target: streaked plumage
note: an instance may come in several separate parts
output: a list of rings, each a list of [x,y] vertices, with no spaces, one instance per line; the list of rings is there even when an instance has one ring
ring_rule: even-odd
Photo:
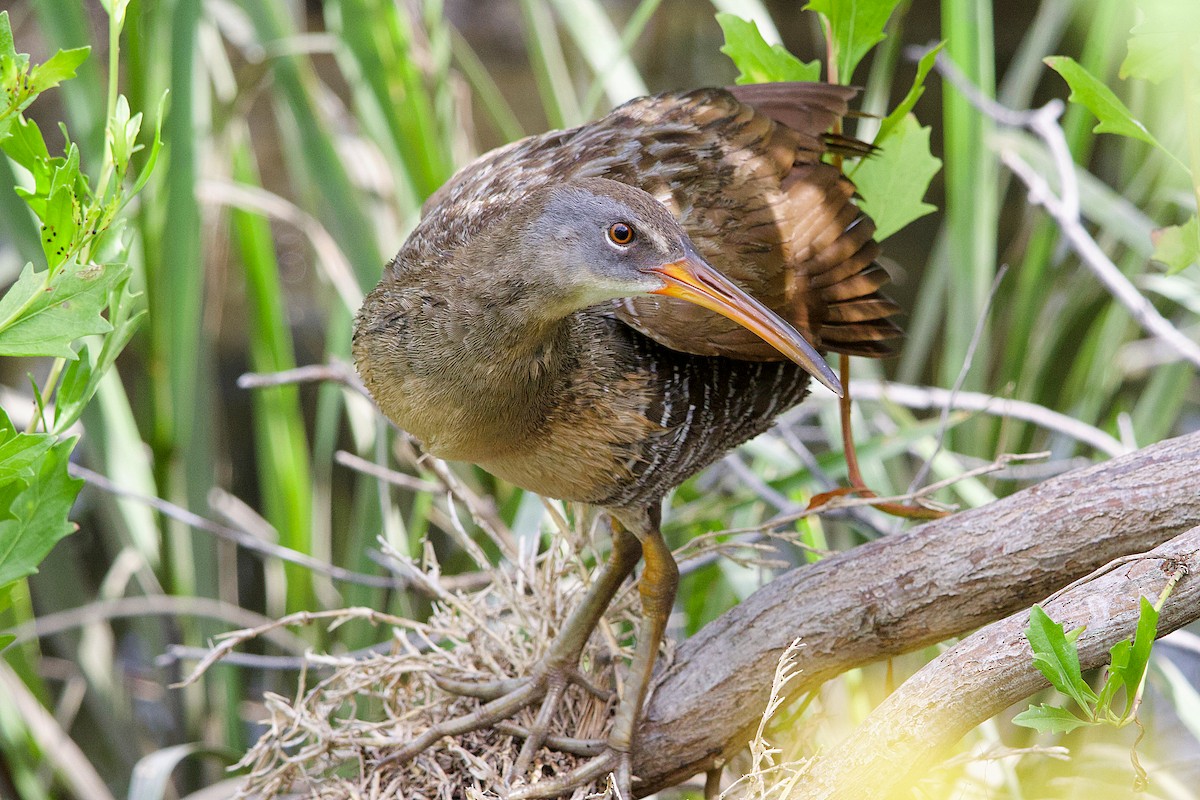
[[[873,261],[879,249],[870,237],[874,226],[852,203],[853,187],[835,167],[818,161],[826,149],[823,134],[844,111],[850,88],[810,84],[781,84],[667,94],[633,100],[591,125],[528,138],[496,150],[465,168],[426,203],[426,214],[361,312],[354,350],[364,379],[385,412],[443,457],[479,463],[494,474],[545,495],[607,506],[645,505],[734,446],[768,428],[775,415],[803,399],[808,376],[758,337],[722,316],[674,298],[642,297],[609,303],[580,312],[541,349],[513,366],[509,385],[497,385],[496,352],[475,344],[489,371],[472,377],[468,352],[451,351],[447,343],[470,345],[473,321],[497,308],[518,309],[510,322],[516,336],[526,324],[518,300],[534,290],[517,274],[474,275],[465,287],[455,265],[465,247],[540,193],[570,180],[601,176],[644,189],[673,211],[704,259],[769,305],[821,349],[882,356],[900,332],[889,319],[897,307],[876,292],[887,276]],[[442,389],[432,389],[395,369],[402,341],[412,359],[446,360]],[[552,363],[559,372],[554,386],[519,408]],[[414,402],[424,403],[436,420],[409,421]],[[769,114],[788,120],[798,129],[776,123]],[[491,390],[501,408],[487,408]],[[414,322],[443,315],[440,324]]]
[[[658,528],[658,504],[666,492],[732,448],[769,427],[778,414],[804,399],[811,375],[837,391],[837,379],[814,349],[880,357],[899,338],[894,304],[877,292],[887,276],[875,263],[874,225],[853,204],[854,188],[835,166],[820,161],[827,149],[862,154],[867,146],[829,133],[854,90],[815,84],[777,84],[665,94],[631,101],[593,124],[528,138],[487,154],[463,169],[427,202],[424,217],[366,300],[356,322],[353,351],[361,376],[383,411],[439,457],[474,462],[507,481],[548,496],[602,505],[615,517],[613,554],[532,675],[477,690],[490,703],[476,712],[435,726],[391,756],[404,759],[454,733],[493,723],[545,698],[513,769],[518,778],[528,769],[583,646],[608,602],[642,555],[643,628],[606,752],[579,771],[518,792],[521,796],[554,796],[611,768],[628,797],[630,748],[677,582],[677,569]],[[612,231],[629,223],[640,238],[628,244]]]

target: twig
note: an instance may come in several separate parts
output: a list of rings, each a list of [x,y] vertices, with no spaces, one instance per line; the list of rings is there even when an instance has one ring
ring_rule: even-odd
[[[304,656],[274,656],[251,653],[231,652],[224,655],[221,660],[221,664],[237,666],[264,671],[296,671],[304,669],[327,669],[335,667],[325,658],[317,657],[311,654]],[[201,661],[211,653],[211,649],[172,644],[168,646],[165,653],[157,658],[156,663],[161,666],[179,661]],[[358,659],[388,651],[394,646],[390,641],[340,655],[339,659]]]
[[[338,450],[334,455],[335,463],[379,479],[396,486],[418,492],[426,492],[431,493],[440,491],[442,487],[435,483],[411,476],[398,471],[389,469],[372,461],[343,450]]]
[[[982,312],[977,321],[960,369],[947,399],[940,412],[938,431],[934,449],[923,462],[909,485],[909,492],[915,492],[927,477],[934,460],[942,450],[949,427],[949,419],[955,399],[961,390],[973,363],[974,356],[985,329],[986,323],[1001,283],[1008,270],[1007,265],[1001,265],[995,276]]]
[[[1043,206],[1058,225],[1069,243],[1083,262],[1144,330],[1165,344],[1184,359],[1200,368],[1200,345],[1188,338],[1154,308],[1104,252],[1084,227],[1080,212],[1078,179],[1065,134],[1058,120],[1064,109],[1063,103],[1056,99],[1037,109],[1025,112],[1014,111],[983,97],[957,71],[952,62],[939,56],[936,63],[941,74],[953,83],[983,113],[1004,125],[1027,128],[1043,141],[1050,153],[1059,179],[1060,193],[1056,194],[1047,180],[1011,148],[1002,146],[999,151],[1000,160],[1026,185],[1030,202]]]
[[[204,202],[229,206],[252,212],[290,224],[308,238],[317,256],[316,260],[348,310],[354,312],[361,306],[363,294],[348,260],[335,240],[318,220],[288,200],[258,186],[211,179],[199,181],[196,194]]]
[[[1044,459],[1049,456],[1048,451],[1028,454],[1002,454],[993,461],[923,487],[916,491],[887,497],[862,497],[842,496],[834,497],[816,509],[807,509],[773,517],[756,526],[738,529],[730,529],[724,533],[734,534],[760,531],[791,523],[815,514],[824,514],[830,511],[869,506],[882,503],[910,503],[915,500],[919,500],[961,481],[983,475],[1003,469],[1013,462]]]
[[[383,624],[408,629],[421,628],[419,623],[362,606],[342,609],[319,612],[299,612],[249,628],[228,632],[220,636],[221,641],[199,662],[190,674],[170,688],[180,688],[194,683],[214,664],[221,660],[238,646],[279,628],[297,625],[307,625],[319,620],[332,619],[335,623],[331,628],[351,619],[364,619],[375,625]]]
[[[456,477],[445,462],[429,454],[424,454],[414,459],[414,463],[427,469],[437,477],[450,495],[464,504],[472,518],[497,545],[508,559],[516,559],[515,539],[489,502],[474,493]],[[335,362],[325,365],[311,365],[281,372],[264,374],[248,373],[239,377],[238,384],[242,389],[302,382],[328,381],[340,383],[353,389],[369,399],[370,395],[356,374],[348,366]],[[451,504],[450,511],[452,525],[446,529],[448,533],[466,535]],[[462,544],[469,549],[478,549],[468,538]],[[409,434],[391,425],[409,441],[415,443]]]
[[[232,542],[248,551],[294,563],[337,580],[379,588],[404,588],[406,584],[394,578],[360,573],[330,564],[296,550],[265,541],[246,531],[224,526],[165,500],[129,490],[117,485],[104,476],[78,464],[71,463],[68,468],[71,474],[112,495],[126,498],[145,504],[168,517],[179,521],[193,528]]]
[[[124,618],[142,618],[153,615],[179,617],[190,616],[203,617],[241,626],[261,625],[270,622],[269,618],[227,602],[205,597],[159,595],[127,597],[96,601],[70,609],[45,614],[8,630],[18,643],[51,636],[91,624]],[[275,643],[285,649],[301,652],[307,644],[294,636],[276,638]]]
[[[352,368],[338,360],[325,364],[313,364],[271,373],[245,373],[238,378],[237,386],[242,389],[250,389],[311,382],[330,382],[339,383],[358,392],[369,399],[370,395]]]
[[[858,381],[851,384],[851,391],[858,400],[883,400],[914,409],[950,408],[954,410],[975,411],[1024,421],[1070,437],[1112,457],[1127,453],[1131,450],[1114,437],[1095,427],[1035,403],[974,392],[961,392],[953,396],[948,390],[934,387],[922,387],[883,381]]]

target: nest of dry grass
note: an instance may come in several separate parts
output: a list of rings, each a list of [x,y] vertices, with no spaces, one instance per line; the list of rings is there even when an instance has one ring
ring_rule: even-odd
[[[448,590],[431,547],[419,563],[392,551],[388,553],[401,573],[435,598],[432,616],[423,622],[393,617],[365,608],[281,618],[276,626],[328,619],[335,625],[352,618],[364,618],[394,627],[393,651],[360,658],[309,655],[307,663],[333,671],[312,684],[316,670],[306,670],[295,697],[266,694],[266,731],[237,765],[249,771],[238,797],[389,798],[424,800],[504,796],[508,773],[523,743],[506,725],[449,736],[406,763],[387,762],[389,754],[441,721],[470,713],[484,702],[444,691],[438,680],[483,682],[529,675],[590,583],[598,555],[591,536],[566,527],[542,553],[521,552],[504,568],[485,563],[487,584],[474,591]],[[638,600],[631,583],[618,596],[584,650],[579,671],[592,685],[611,692],[607,700],[572,684],[559,707],[551,732],[579,739],[604,739],[619,693],[618,681],[631,650]],[[527,779],[531,784],[572,770],[585,758],[542,748]],[[231,633],[198,671],[265,630]],[[603,784],[578,787],[572,798],[604,797],[608,790]],[[517,726],[531,725],[540,702],[511,719]],[[472,547],[477,561],[483,551]]]

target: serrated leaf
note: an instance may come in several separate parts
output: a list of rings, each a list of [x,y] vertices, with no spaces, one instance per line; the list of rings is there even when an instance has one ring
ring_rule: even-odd
[[[1177,273],[1194,263],[1200,262],[1200,218],[1193,216],[1182,225],[1169,226],[1152,232],[1151,237],[1154,247],[1151,258],[1167,266],[1169,274]]]
[[[1126,57],[1122,63],[1119,72],[1120,78],[1137,77],[1157,84],[1166,79],[1182,75],[1190,59],[1193,70],[1200,65],[1200,4],[1192,0],[1142,0],[1138,3],[1141,19],[1132,29]]]
[[[1017,725],[1033,729],[1041,733],[1067,733],[1077,728],[1094,723],[1080,718],[1067,710],[1044,704],[1032,706],[1013,717],[1012,722]]]
[[[1045,63],[1061,75],[1071,90],[1067,100],[1085,106],[1099,121],[1092,131],[1098,133],[1109,133],[1133,138],[1160,148],[1161,146],[1140,121],[1136,119],[1115,93],[1069,56],[1052,56],[1044,59]]]
[[[28,68],[29,59],[27,55],[17,53],[7,10],[0,12],[0,88],[11,107],[7,108],[0,107],[0,111],[16,111],[21,98],[17,93],[21,88],[19,84]]]
[[[98,265],[63,269],[46,284],[41,280],[45,273],[34,274],[30,263],[23,271],[17,282],[0,301],[0,355],[65,357],[74,360],[77,356],[69,345],[83,336],[106,333],[112,326],[101,315],[108,302],[110,288],[127,276],[129,269],[124,265]],[[19,292],[11,302],[9,297]]]
[[[932,179],[941,168],[941,161],[930,152],[930,128],[921,126],[910,113],[890,130],[887,137],[876,141],[878,151],[860,161],[850,175],[862,197],[861,207],[876,223],[875,239],[882,241],[914,220],[934,211],[935,207],[922,201]]]
[[[1072,698],[1081,709],[1090,714],[1092,706],[1098,698],[1096,694],[1082,677],[1075,640],[1080,633],[1075,633],[1070,641],[1061,626],[1055,622],[1036,604],[1031,610],[1029,623],[1025,634],[1033,652],[1034,665],[1058,691]]]
[[[726,43],[719,49],[732,60],[740,72],[735,82],[739,84],[746,84],[782,81],[813,81],[820,79],[820,64],[816,61],[803,63],[781,45],[768,45],[753,21],[748,21],[729,13],[717,13],[716,18],[724,33]]]
[[[882,29],[901,0],[811,0],[804,8],[822,15],[830,32],[835,48],[838,71],[837,82],[845,84],[851,83],[854,71],[867,52],[885,37]]]
[[[12,495],[0,524],[0,587],[34,573],[38,565],[58,541],[76,529],[68,520],[68,514],[84,481],[68,476],[67,466],[76,438],[59,440],[42,458],[33,481],[22,490]]]
[[[876,145],[886,138],[891,132],[913,109],[925,90],[924,83],[925,79],[935,64],[937,55],[945,45],[944,41],[939,43],[919,59],[913,83],[903,100],[883,120],[876,135]]]
[[[54,87],[63,81],[74,77],[77,69],[86,59],[90,51],[90,47],[83,47],[73,49],[61,50],[42,64],[33,68],[30,72],[29,79],[29,87],[31,94],[35,95]]]

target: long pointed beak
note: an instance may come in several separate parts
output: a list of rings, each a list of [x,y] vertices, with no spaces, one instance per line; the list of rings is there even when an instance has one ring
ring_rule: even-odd
[[[685,245],[685,256],[677,261],[665,263],[651,270],[666,281],[666,286],[651,293],[682,299],[721,314],[753,332],[804,369],[839,397],[844,393],[839,379],[823,358],[802,335],[786,321],[705,262],[690,245]]]

